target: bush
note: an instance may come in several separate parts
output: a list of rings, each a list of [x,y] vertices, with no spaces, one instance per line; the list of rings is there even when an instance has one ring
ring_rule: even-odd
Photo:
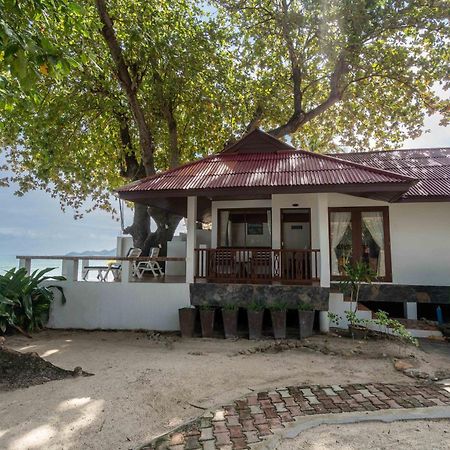
[[[25,268],[15,269],[8,270],[4,275],[0,275],[0,331],[5,333],[8,326],[16,329],[25,335],[30,332],[43,328],[48,319],[50,306],[54,299],[55,289],[62,293],[61,298],[63,305],[66,301],[63,290],[60,286],[42,285],[45,280],[56,280],[54,281],[66,280],[61,276],[44,276],[53,268],[48,268],[41,270],[36,270],[29,276]]]

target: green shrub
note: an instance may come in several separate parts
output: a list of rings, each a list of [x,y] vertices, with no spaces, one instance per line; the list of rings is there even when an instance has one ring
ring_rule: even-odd
[[[286,311],[287,309],[287,302],[277,301],[273,303],[268,307],[268,308],[273,311]]]
[[[304,302],[300,302],[297,306],[298,310],[303,311],[314,311],[314,306],[309,303]]]
[[[36,270],[29,276],[25,268],[16,269],[14,268],[0,276],[0,330],[4,333],[9,325],[24,334],[43,328],[48,319],[50,306],[54,299],[55,289],[61,292],[62,296],[62,303],[67,302],[61,286],[41,285],[45,280],[51,280],[60,281],[66,279],[61,276],[44,276],[54,268],[49,268],[41,270]]]

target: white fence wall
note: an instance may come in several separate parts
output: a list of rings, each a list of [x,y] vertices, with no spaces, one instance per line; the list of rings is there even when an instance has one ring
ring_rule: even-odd
[[[56,297],[52,306],[48,326],[50,328],[109,329],[143,329],[165,331],[179,330],[178,309],[189,305],[189,285],[184,283],[103,283],[78,281],[57,283],[63,287],[67,300],[66,304],[62,305],[60,299]]]

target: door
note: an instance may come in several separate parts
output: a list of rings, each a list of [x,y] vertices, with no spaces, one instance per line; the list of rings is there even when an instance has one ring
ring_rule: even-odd
[[[282,268],[281,272],[283,280],[298,282],[305,282],[311,279],[311,232],[310,209],[304,208],[298,208],[294,209],[281,209],[281,225],[282,259],[281,257]]]

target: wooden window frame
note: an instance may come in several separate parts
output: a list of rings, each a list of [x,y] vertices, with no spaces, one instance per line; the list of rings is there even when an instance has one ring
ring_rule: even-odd
[[[330,259],[330,275],[332,281],[338,281],[346,278],[343,276],[332,275],[331,270],[331,259],[332,255],[331,248],[331,213],[336,212],[351,212],[352,236],[352,263],[361,260],[362,255],[361,251],[362,247],[362,212],[383,212],[383,218],[384,245],[385,255],[385,265],[386,275],[383,277],[377,277],[377,281],[392,282],[391,242],[390,237],[389,207],[385,206],[375,206],[371,207],[332,207],[328,208],[329,247]]]

